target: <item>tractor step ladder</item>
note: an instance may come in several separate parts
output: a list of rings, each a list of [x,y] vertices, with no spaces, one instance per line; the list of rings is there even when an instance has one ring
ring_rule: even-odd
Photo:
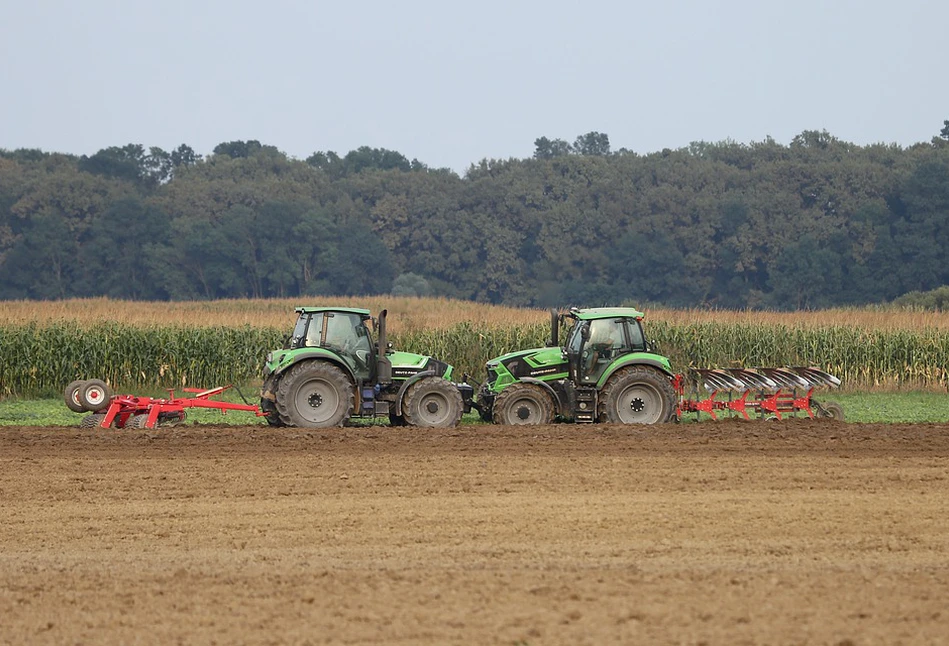
[[[576,404],[575,421],[578,423],[595,423],[597,415],[597,390],[592,387],[578,387],[576,391]]]

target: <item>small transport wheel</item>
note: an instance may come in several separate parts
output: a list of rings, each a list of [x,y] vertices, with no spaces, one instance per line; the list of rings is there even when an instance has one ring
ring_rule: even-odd
[[[821,403],[815,402],[817,410],[818,408],[819,416],[821,417],[834,419],[840,421],[845,421],[845,416],[843,406],[839,403],[835,401],[828,401]]]
[[[460,392],[456,386],[442,377],[423,377],[408,387],[403,398],[402,409],[405,420],[409,425],[422,427],[437,428],[453,427],[459,423],[463,412],[463,399]]]
[[[280,418],[285,425],[296,427],[328,427],[341,426],[351,415],[354,407],[355,397],[354,387],[348,376],[337,366],[329,362],[316,360],[300,362],[289,369],[281,379],[277,387],[276,407]]]
[[[99,427],[107,415],[103,413],[97,413],[95,414],[88,415],[81,420],[80,424],[80,428],[94,428]]]
[[[508,386],[498,394],[495,400],[493,410],[493,418],[495,423],[509,425],[525,425],[548,424],[552,423],[554,418],[554,404],[550,396],[542,387],[535,384],[516,383]]]
[[[390,426],[395,427],[401,427],[406,426],[406,421],[404,415],[398,415],[393,412],[390,412],[389,415]]]
[[[76,380],[67,385],[64,392],[64,397],[66,405],[72,412],[85,412],[86,410],[79,401],[79,391],[85,382],[82,380]]]
[[[652,424],[669,422],[676,412],[676,395],[670,379],[666,375],[651,367],[635,365],[618,370],[607,382],[599,396],[599,421],[603,422],[629,424]]]
[[[92,379],[84,382],[78,391],[78,401],[83,406],[85,411],[97,411],[106,407],[113,394],[110,387],[103,380]]]

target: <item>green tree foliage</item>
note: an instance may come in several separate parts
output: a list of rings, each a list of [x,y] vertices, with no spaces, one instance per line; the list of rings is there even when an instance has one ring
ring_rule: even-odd
[[[401,274],[394,280],[391,292],[393,296],[402,296],[425,297],[432,295],[432,289],[428,280],[422,276],[409,272]]]
[[[399,152],[380,148],[371,148],[366,145],[348,153],[343,157],[332,151],[325,152],[317,151],[307,158],[306,162],[312,166],[321,169],[334,179],[339,179],[354,174],[375,170],[389,170],[412,171],[427,170],[426,166],[414,158],[411,162]]]
[[[949,285],[943,285],[927,292],[915,290],[907,293],[894,300],[893,304],[899,307],[910,309],[937,311],[945,311],[949,310]]]
[[[136,144],[104,149],[86,158],[32,150],[0,151],[0,298],[52,298],[99,295],[136,299],[173,299],[399,293],[427,293],[513,305],[600,305],[626,303],[785,309],[887,302],[909,292],[925,292],[949,284],[949,148],[941,138],[905,148],[893,145],[856,146],[822,131],[808,130],[783,146],[770,139],[759,142],[694,142],[687,147],[641,155],[624,150],[612,152],[607,134],[592,131],[573,141],[537,137],[532,159],[482,160],[461,176],[429,167],[396,151],[364,146],[345,154],[318,151],[302,162],[256,140],[224,142],[205,158],[186,145],[169,152]]]

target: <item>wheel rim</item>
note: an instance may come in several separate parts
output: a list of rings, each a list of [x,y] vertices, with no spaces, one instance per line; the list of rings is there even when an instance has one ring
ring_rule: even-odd
[[[659,420],[663,410],[663,400],[658,390],[646,384],[633,384],[622,391],[616,401],[616,410],[617,416],[622,423],[631,424],[653,424]]]
[[[85,395],[87,402],[95,406],[99,406],[105,401],[105,391],[99,387],[93,386],[86,390]]]
[[[532,398],[524,397],[514,400],[508,408],[506,416],[506,423],[514,425],[522,425],[537,424],[541,422],[541,417],[543,413],[541,405]]]
[[[435,426],[441,425],[449,419],[451,412],[451,405],[447,398],[444,394],[437,392],[430,392],[423,395],[420,399],[417,406],[418,419],[424,424]]]
[[[299,415],[308,422],[316,424],[323,423],[333,418],[336,414],[340,405],[340,397],[338,391],[332,383],[322,379],[311,379],[300,386],[294,400],[295,406]]]

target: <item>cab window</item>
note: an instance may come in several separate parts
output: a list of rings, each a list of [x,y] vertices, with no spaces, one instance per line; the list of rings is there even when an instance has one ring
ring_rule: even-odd
[[[323,313],[317,313],[310,316],[310,321],[307,327],[305,347],[317,347],[321,345],[321,338],[323,323]]]

